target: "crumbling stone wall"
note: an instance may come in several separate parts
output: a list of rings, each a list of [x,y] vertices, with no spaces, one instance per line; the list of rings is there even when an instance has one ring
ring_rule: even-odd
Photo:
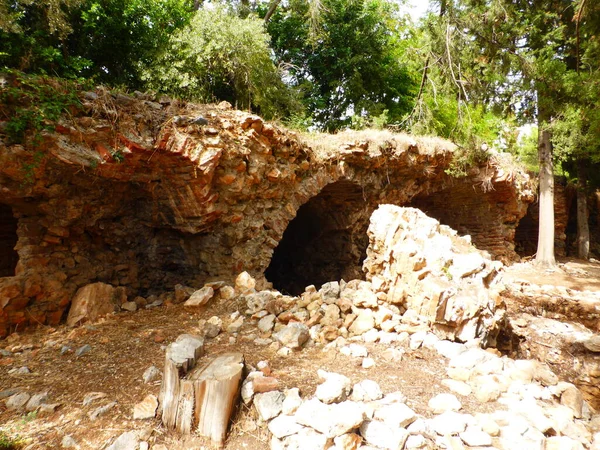
[[[322,137],[331,152],[321,155],[297,136],[248,114],[222,106],[197,106],[164,99],[161,103],[145,97],[133,98],[100,90],[81,95],[87,112],[65,121],[44,136],[41,161],[28,149],[0,141],[0,203],[11,208],[18,221],[16,250],[20,259],[14,276],[0,278],[0,334],[31,323],[56,323],[64,317],[76,289],[96,281],[126,288],[128,296],[158,294],[180,283],[198,287],[209,280],[230,279],[245,269],[265,284],[264,274],[290,223],[305,203],[308,211],[304,218],[321,229],[298,265],[304,268],[312,265],[305,259],[315,257],[327,276],[357,276],[366,246],[366,228],[370,214],[381,202],[402,205],[440,195],[455,210],[468,196],[453,200],[455,186],[489,184],[493,189],[471,193],[488,212],[486,225],[493,231],[493,241],[481,245],[503,259],[513,257],[511,231],[525,211],[531,195],[493,164],[475,168],[460,182],[445,173],[453,157],[452,143],[387,134],[375,136],[349,135],[346,142],[338,136]],[[209,122],[206,126],[193,122],[200,114]],[[485,234],[484,228],[474,234],[474,241]],[[507,191],[501,202],[498,192]]]

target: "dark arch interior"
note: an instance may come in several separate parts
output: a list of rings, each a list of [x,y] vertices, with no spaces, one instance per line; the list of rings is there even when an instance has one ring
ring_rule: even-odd
[[[0,277],[7,277],[14,276],[16,267],[18,260],[18,254],[14,248],[17,243],[17,220],[13,215],[12,209],[8,206],[4,205],[0,205]]]
[[[514,240],[515,244],[515,250],[520,257],[524,257],[533,256],[537,250],[537,243],[539,228],[537,215],[534,216],[534,207],[530,206],[527,213],[520,221],[515,231],[515,236]]]
[[[279,244],[275,249],[269,266],[265,272],[266,278],[273,283],[274,287],[282,292],[293,295],[298,295],[303,292],[305,287],[312,284],[318,287],[329,281],[344,279],[349,280],[363,277],[361,267],[366,255],[368,240],[367,231],[369,218],[372,211],[364,199],[361,187],[348,181],[343,180],[328,185],[316,196],[300,207],[295,218],[290,222]]]

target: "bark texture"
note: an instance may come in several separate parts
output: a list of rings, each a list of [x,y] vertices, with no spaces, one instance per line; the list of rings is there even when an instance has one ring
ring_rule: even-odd
[[[554,181],[552,155],[552,149],[549,131],[540,126],[538,148],[539,164],[540,168],[539,177],[539,225],[538,244],[536,258],[536,263],[542,267],[555,267],[554,242]]]

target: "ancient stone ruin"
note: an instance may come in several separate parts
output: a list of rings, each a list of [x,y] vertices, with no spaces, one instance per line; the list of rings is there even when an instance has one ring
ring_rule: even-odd
[[[494,153],[463,175],[455,176],[455,147],[446,141],[370,131],[304,138],[227,105],[201,106],[148,97],[115,95],[101,89],[81,95],[87,111],[60,123],[54,132],[46,134],[38,151],[0,143],[0,338],[10,333],[0,359],[7,389],[0,391],[5,417],[34,412],[49,422],[38,433],[60,426],[60,437],[46,440],[50,446],[158,450],[202,447],[209,438],[213,445],[240,448],[226,441],[232,420],[263,435],[262,448],[316,450],[478,448],[600,449],[600,423],[597,413],[600,338],[589,329],[516,309],[535,294],[557,308],[572,292],[536,291],[524,281],[505,284],[499,273],[527,247],[536,215],[530,180],[504,155]],[[72,392],[46,385],[50,361],[57,363],[61,385],[65,366],[79,368],[73,379],[79,381],[98,367],[104,391]],[[120,435],[77,436],[81,427],[118,420]],[[306,359],[318,381],[312,390],[298,384],[290,365],[299,368]],[[600,293],[577,293],[578,309],[590,321]],[[135,389],[125,393],[116,383],[129,365]],[[559,217],[559,241],[567,242],[567,206]],[[18,334],[26,326],[63,322],[67,325]],[[558,348],[544,342],[547,333],[562,334]],[[155,361],[136,359],[136,348],[159,356]],[[321,361],[336,361],[338,372],[317,367]],[[500,352],[515,341],[522,340],[519,352]],[[125,331],[120,338],[107,335],[116,329]],[[560,381],[556,369],[574,383]]]
[[[474,244],[502,262],[515,259],[514,232],[533,197],[526,174],[506,169],[502,155],[496,155],[461,178],[447,174],[455,148],[451,143],[437,139],[416,138],[384,132],[344,133],[333,136],[320,136],[312,143],[248,113],[231,110],[229,106],[200,106],[163,99],[160,103],[142,95],[135,98],[99,90],[82,95],[86,112],[61,122],[54,133],[46,133],[39,151],[33,152],[17,145],[0,144],[0,336],[32,324],[57,324],[67,316],[70,303],[79,289],[97,281],[125,290],[127,299],[142,304],[149,298],[161,300],[178,285],[200,287],[210,280],[231,280],[244,269],[255,277],[262,288],[270,284],[288,294],[300,294],[307,285],[342,279],[364,278],[361,266],[366,256],[368,219],[380,203],[415,207],[464,234],[469,234]],[[208,120],[208,125],[197,125],[192,119],[201,115]]]

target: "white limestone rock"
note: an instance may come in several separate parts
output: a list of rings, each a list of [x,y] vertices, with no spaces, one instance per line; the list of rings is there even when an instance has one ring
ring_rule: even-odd
[[[302,403],[302,400],[300,396],[298,388],[292,388],[285,391],[285,398],[282,407],[282,413],[287,415],[291,415],[295,413]]]
[[[204,287],[194,292],[190,297],[184,304],[185,307],[198,307],[206,305],[214,296],[214,291],[212,287],[208,286],[204,286]]]
[[[285,396],[281,391],[271,391],[255,395],[253,403],[258,413],[260,419],[265,422],[276,417],[281,413]]]
[[[353,333],[355,335],[361,335],[366,332],[374,328],[375,322],[373,311],[370,309],[362,309],[352,324],[349,328],[349,332]]]
[[[465,431],[468,423],[472,420],[472,416],[465,414],[458,413],[453,411],[448,411],[436,416],[429,421],[432,428],[437,434],[442,436],[447,435],[456,435]]]
[[[407,441],[409,434],[407,430],[403,428],[398,428],[392,427],[382,422],[376,420],[364,421],[360,428],[360,433],[367,443],[379,448],[393,450],[402,449]]]
[[[239,274],[236,278],[235,283],[235,292],[239,294],[246,294],[254,292],[256,285],[256,281],[248,272],[244,271]]]
[[[292,416],[282,415],[284,414],[278,416],[269,422],[268,427],[269,431],[275,436],[279,439],[281,439],[287,436],[300,432],[304,427],[296,422],[295,418]]]
[[[465,444],[471,447],[483,447],[492,445],[492,437],[487,433],[478,427],[474,426],[468,426],[467,429],[459,434],[460,437]]]
[[[462,407],[462,405],[455,395],[446,393],[442,393],[437,395],[429,400],[428,405],[434,414],[440,414],[444,412],[451,411],[459,411]]]
[[[462,396],[468,396],[472,393],[472,389],[466,382],[449,379],[445,379],[441,381],[441,384],[449,389],[453,392]]]
[[[382,398],[383,394],[381,389],[377,382],[370,380],[363,380],[353,386],[351,397],[351,400],[359,402],[368,402],[378,400]]]
[[[314,398],[302,403],[295,414],[295,418],[298,423],[314,429],[323,434],[329,438],[333,438],[350,432],[360,426],[364,419],[364,407],[360,404],[355,402],[349,401],[327,405],[321,402],[318,399]]]
[[[276,333],[273,334],[273,337],[284,346],[293,349],[301,348],[308,340],[310,336],[308,327],[301,323],[294,322],[289,324]]]
[[[326,380],[316,388],[316,397],[325,404],[338,403],[347,399],[351,391],[352,386],[350,381],[346,376],[331,372],[327,372],[323,370],[318,370],[319,379]]]
[[[416,420],[417,416],[413,410],[404,403],[397,402],[377,408],[374,413],[374,419],[378,420],[383,422],[392,428],[406,428]]]

